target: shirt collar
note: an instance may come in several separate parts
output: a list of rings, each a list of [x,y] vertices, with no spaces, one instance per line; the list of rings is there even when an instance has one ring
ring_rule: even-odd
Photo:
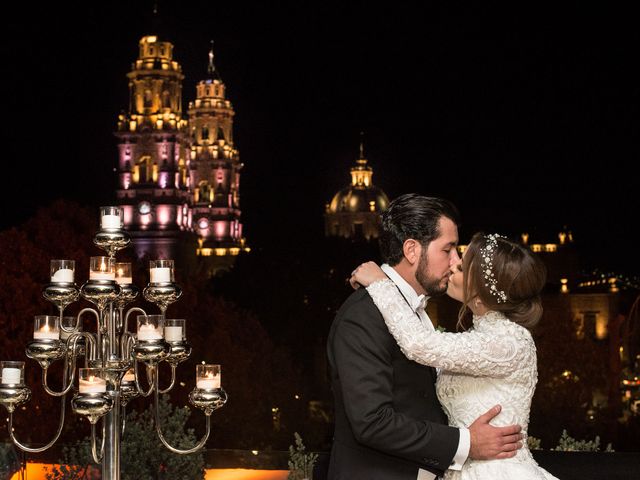
[[[413,310],[417,312],[426,308],[428,297],[423,294],[418,295],[412,286],[391,266],[385,263],[380,267],[396,285]]]

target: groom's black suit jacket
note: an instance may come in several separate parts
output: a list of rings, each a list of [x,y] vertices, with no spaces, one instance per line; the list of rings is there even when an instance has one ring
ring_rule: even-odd
[[[335,403],[335,431],[328,476],[329,480],[416,480],[419,467],[439,474],[449,467],[458,448],[459,429],[446,426],[447,420],[435,393],[436,372],[433,368],[420,365],[406,358],[389,332],[379,311],[365,288],[359,288],[347,299],[337,314],[330,331],[327,348]]]

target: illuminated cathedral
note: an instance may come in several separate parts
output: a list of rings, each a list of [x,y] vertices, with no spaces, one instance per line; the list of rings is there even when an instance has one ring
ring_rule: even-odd
[[[190,102],[185,117],[182,107],[182,82],[184,78],[180,64],[173,57],[173,45],[154,36],[144,36],[139,43],[139,55],[127,76],[129,80],[129,109],[119,115],[117,126],[119,188],[116,193],[118,204],[123,208],[125,228],[130,232],[137,256],[155,258],[198,257],[210,274],[230,268],[240,251],[248,251],[242,231],[239,188],[242,165],[233,140],[233,118],[235,113],[231,103],[226,97],[226,87],[215,67],[213,49],[209,52],[207,77],[197,84],[195,101]]]
[[[355,165],[350,169],[351,179],[351,184],[339,191],[325,207],[325,235],[353,239],[373,240],[379,238],[381,223],[381,213],[387,209],[389,200],[386,194],[372,183],[373,171],[364,155],[364,145],[361,138],[359,155]]]

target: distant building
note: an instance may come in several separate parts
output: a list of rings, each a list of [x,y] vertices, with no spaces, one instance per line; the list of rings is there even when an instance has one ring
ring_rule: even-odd
[[[612,273],[606,274],[599,272],[586,273],[582,271],[572,232],[565,227],[558,233],[556,242],[535,243],[530,241],[530,236],[527,232],[520,235],[520,242],[528,247],[542,259],[547,269],[547,293],[553,294],[560,293],[567,295],[578,339],[588,335],[602,341],[608,337],[608,326],[612,318],[620,312],[620,291],[630,289],[634,293],[640,290],[640,285],[630,279],[626,279]],[[462,254],[466,248],[466,245],[460,245],[459,249]]]
[[[123,207],[125,228],[131,233],[136,254],[141,258],[211,257],[204,260],[205,268],[211,273],[229,268],[240,251],[246,250],[240,221],[239,188],[241,164],[233,140],[233,107],[225,95],[225,86],[213,65],[213,49],[209,54],[208,78],[198,83],[195,101],[189,104],[188,119],[182,115],[182,82],[184,78],[180,64],[173,59],[173,45],[154,36],[144,36],[139,43],[139,55],[128,74],[130,97],[128,110],[119,116],[116,134],[119,153],[117,203]]]
[[[610,377],[607,396],[602,400],[603,392],[593,392],[593,408],[608,404],[614,405],[622,398],[625,415],[640,415],[640,315],[638,311],[640,300],[640,279],[598,271],[582,272],[572,233],[565,229],[558,233],[558,242],[548,243],[531,243],[528,233],[522,233],[520,241],[544,260],[548,272],[547,287],[543,295],[545,310],[542,318],[552,322],[570,318],[574,342],[592,340],[608,344],[608,356],[604,358],[593,358],[594,362],[608,363]],[[448,327],[453,328],[452,319],[459,305],[449,299],[438,298],[429,303],[433,320],[438,321],[448,320]],[[555,319],[558,312],[564,312],[564,316]],[[463,253],[467,246],[460,245],[459,249]]]
[[[325,236],[344,237],[342,238],[371,240],[379,237],[381,223],[380,214],[388,208],[389,200],[386,194],[379,188],[373,185],[372,181],[373,171],[364,155],[363,141],[360,145],[360,154],[355,166],[351,168],[351,184],[337,193],[326,207],[325,214]]]

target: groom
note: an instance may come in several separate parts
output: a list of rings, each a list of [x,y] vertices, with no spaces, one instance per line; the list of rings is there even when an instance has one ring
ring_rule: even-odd
[[[432,480],[448,469],[460,470],[467,458],[486,459],[513,457],[520,446],[520,426],[493,427],[488,422],[500,412],[498,405],[480,417],[467,429],[450,427],[435,393],[436,370],[408,360],[403,354],[388,330],[380,313],[365,289],[360,287],[346,300],[336,315],[328,338],[328,356],[335,402],[335,431],[328,476],[329,480]],[[382,267],[424,323],[433,327],[424,310],[427,298],[445,293],[452,266],[460,260],[457,252],[459,215],[456,208],[444,199],[408,194],[395,199],[383,215],[380,243],[383,259],[387,264]]]

